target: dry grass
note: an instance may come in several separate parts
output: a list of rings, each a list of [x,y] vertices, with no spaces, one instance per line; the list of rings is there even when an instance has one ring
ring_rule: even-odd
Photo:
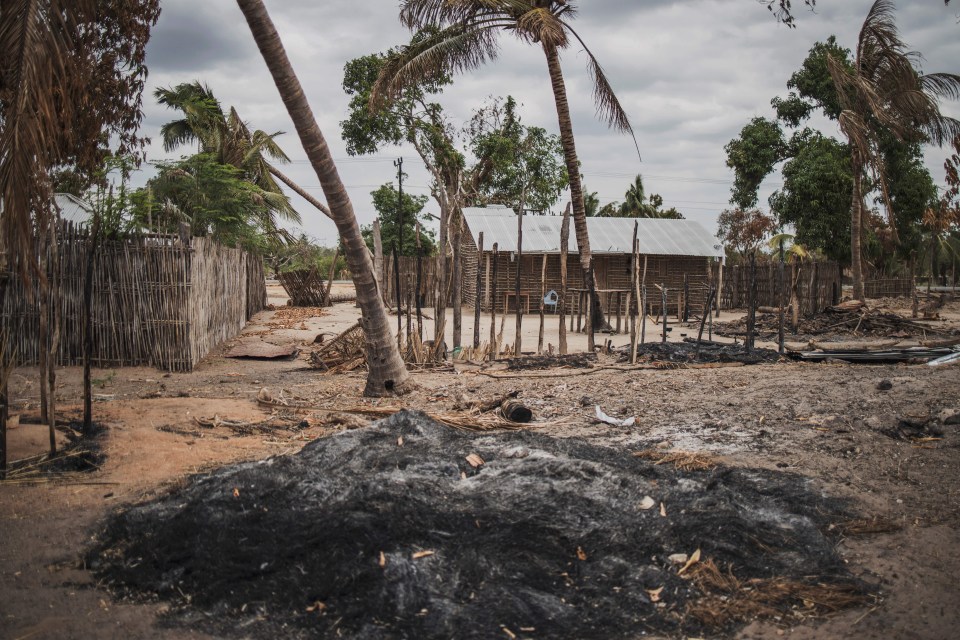
[[[831,525],[831,529],[836,531],[843,536],[856,536],[899,531],[903,528],[901,524],[890,518],[879,516],[875,516],[870,518],[851,519]]]
[[[633,456],[653,461],[655,465],[666,464],[671,464],[680,471],[700,471],[712,469],[720,463],[714,458],[705,454],[679,450],[670,450],[648,449],[632,453]]]
[[[688,574],[694,585],[704,594],[686,606],[685,615],[691,616],[703,624],[715,628],[724,628],[736,623],[748,622],[758,618],[806,618],[825,614],[868,603],[871,597],[863,593],[854,583],[814,583],[780,578],[739,580],[728,567],[726,572],[721,571],[710,558],[692,567]]]

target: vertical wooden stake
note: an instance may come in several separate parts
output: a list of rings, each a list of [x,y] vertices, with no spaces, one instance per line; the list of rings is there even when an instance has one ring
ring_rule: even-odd
[[[640,343],[645,345],[645,333],[646,321],[648,316],[647,289],[645,283],[641,287],[641,319],[640,332],[641,334]]]
[[[480,325],[481,303],[481,296],[483,291],[482,286],[482,276],[481,267],[483,260],[483,249],[484,239],[483,232],[479,231],[478,238],[477,269],[475,296],[474,329],[473,348],[475,350],[479,348],[480,340]]]
[[[539,329],[537,351],[538,355],[543,353],[544,333],[544,325],[545,319],[544,315],[545,309],[545,299],[546,297],[545,284],[548,254],[544,253],[542,257],[541,284],[540,298]]]
[[[667,308],[668,302],[668,292],[665,281],[661,283],[661,299],[662,307],[661,305],[662,315],[662,342],[666,344],[668,329],[668,312]]]
[[[748,304],[747,329],[747,334],[745,344],[745,349],[747,353],[751,353],[753,349],[754,345],[755,315],[756,307],[756,255],[754,251],[750,254],[749,271]]]
[[[462,346],[462,284],[461,280],[462,268],[462,241],[463,221],[461,213],[458,207],[455,211],[455,216],[452,241],[453,245],[452,301],[453,311],[453,345],[455,350]]]
[[[372,230],[374,245],[374,273],[380,293],[382,299],[386,302],[386,284],[384,269],[384,259],[381,230],[379,217],[373,221]]]
[[[406,288],[407,292],[406,299],[407,306],[406,313],[406,342],[409,348],[412,343],[411,338],[412,333],[413,297],[414,293],[409,272],[406,276]]]
[[[724,281],[723,277],[724,273],[724,264],[725,260],[722,256],[719,260],[717,284],[716,286],[717,292],[715,299],[715,308],[717,317],[720,316],[723,287]]]
[[[683,281],[683,294],[682,317],[683,322],[689,322],[689,288],[688,275],[684,272]]]
[[[101,222],[100,212],[95,210],[87,248],[87,256],[83,295],[83,397],[84,403],[82,432],[88,436],[92,431],[92,392],[91,361],[93,349],[92,301],[95,255],[98,249],[98,244]]]
[[[423,338],[422,323],[422,260],[423,258],[421,240],[421,230],[419,221],[417,221],[415,226],[417,259],[416,260],[416,279],[415,298],[417,325],[417,333],[419,342],[422,343]]]
[[[333,305],[331,296],[332,284],[335,273],[336,264],[340,253],[340,243],[338,238],[336,250],[328,272],[327,282],[323,300],[325,306],[331,306]],[[400,309],[398,301],[398,314]],[[399,284],[399,277],[397,276],[397,280]],[[398,292],[399,290],[399,285],[398,283]],[[399,323],[398,325],[398,332],[399,330]]]
[[[630,316],[630,342],[631,346],[630,363],[635,365],[637,356],[637,342],[638,338],[637,325],[637,320],[640,301],[639,291],[639,282],[640,276],[639,272],[638,239],[638,222],[635,222],[632,241],[631,264],[631,294],[629,297],[631,301],[629,310]]]
[[[518,227],[516,262],[515,293],[516,316],[514,354],[518,358],[521,354],[522,315],[521,298],[521,283],[522,261],[522,233],[523,211],[521,210],[517,215]]]
[[[561,227],[560,242],[560,288],[558,304],[559,322],[559,353],[563,355],[567,354],[567,341],[565,321],[566,306],[568,294],[567,287],[567,267],[569,231],[571,204],[569,201],[565,209]]]
[[[498,355],[498,347],[496,337],[496,316],[498,261],[499,263],[498,243],[494,242],[492,249],[492,276],[490,290],[491,301],[490,308],[490,328],[489,353],[491,362],[496,360]]]
[[[784,292],[785,288],[784,267],[784,242],[781,237],[779,244],[778,292],[778,353],[782,355],[784,352],[784,333],[785,313]]]

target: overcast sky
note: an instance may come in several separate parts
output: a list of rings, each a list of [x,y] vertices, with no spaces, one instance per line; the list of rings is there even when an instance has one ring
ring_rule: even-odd
[[[815,13],[804,9],[801,0],[795,2],[797,29],[780,26],[757,0],[581,0],[574,26],[600,61],[632,122],[643,159],[639,160],[632,140],[597,121],[583,51],[573,45],[561,55],[586,189],[597,192],[602,203],[619,200],[637,172],[643,175],[647,194],[658,193],[687,217],[702,222],[713,234],[718,213],[728,206],[732,173],[725,165],[724,145],[754,116],[771,116],[770,98],[786,94],[786,81],[802,62],[812,44],[833,34],[849,49],[873,0],[818,0]],[[147,58],[150,74],[144,98],[144,133],[153,139],[147,161],[179,157],[182,153],[165,154],[159,143],[159,127],[178,115],[156,104],[152,90],[194,80],[206,82],[225,106],[234,106],[253,129],[288,132],[278,140],[293,162],[281,170],[321,200],[322,192],[239,9],[232,0],[163,0],[161,17],[153,31]],[[394,160],[402,155],[409,176],[404,190],[429,195],[428,178],[412,147],[388,148],[376,156],[349,157],[340,138],[339,122],[346,117],[348,99],[341,89],[343,66],[348,60],[408,42],[410,35],[397,21],[398,2],[389,0],[265,0],[348,189],[361,225],[375,218],[369,192],[395,179]],[[439,99],[458,126],[489,96],[511,94],[521,103],[524,123],[559,132],[543,52],[503,34],[500,57],[476,73],[458,77]],[[896,18],[904,41],[925,56],[924,72],[960,72],[960,6],[945,6],[941,0],[898,0]],[[305,232],[327,246],[336,241],[335,225],[295,195]],[[945,149],[929,148],[926,161],[936,182],[942,184]],[[780,180],[776,174],[764,186],[761,205]],[[943,105],[946,112],[960,118],[960,104]],[[834,123],[823,123],[824,133],[840,137]],[[431,199],[426,211],[439,209]]]

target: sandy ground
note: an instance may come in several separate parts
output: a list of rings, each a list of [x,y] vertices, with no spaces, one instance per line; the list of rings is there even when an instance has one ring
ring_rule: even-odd
[[[960,366],[811,364],[787,363],[752,367],[688,370],[603,371],[586,375],[554,370],[551,377],[490,378],[491,369],[459,364],[454,371],[413,373],[419,388],[410,395],[376,405],[450,411],[467,396],[487,398],[518,389],[540,423],[536,428],[559,437],[581,437],[626,452],[657,445],[710,453],[733,465],[778,469],[810,476],[825,493],[851,499],[863,516],[886,516],[902,527],[898,531],[841,539],[838,547],[854,573],[879,586],[874,605],[782,629],[774,621],[754,622],[735,635],[740,638],[954,638],[960,622],[958,575],[960,538],[960,425],[946,425],[937,440],[911,441],[886,435],[903,418],[918,418],[960,408]],[[356,322],[357,309],[345,302],[312,318],[277,320],[277,311],[260,313],[239,338],[219,347],[190,374],[172,374],[142,367],[95,371],[96,419],[109,428],[101,441],[106,458],[99,471],[39,482],[8,482],[0,486],[0,638],[201,638],[203,634],[163,622],[164,604],[116,604],[83,567],[83,554],[102,519],[113,510],[164,492],[197,471],[237,461],[295,452],[307,441],[344,428],[327,422],[322,412],[304,416],[309,428],[241,437],[223,427],[204,429],[195,421],[213,418],[254,422],[270,417],[255,401],[260,388],[283,389],[322,407],[343,408],[372,402],[361,398],[363,372],[326,377],[306,367],[306,358],[318,333],[335,334]],[[224,358],[231,345],[253,340],[298,344],[304,352],[294,360],[257,361]],[[14,413],[26,422],[37,413],[36,369],[15,370],[10,386]],[[23,424],[10,430],[11,461],[44,452],[48,436],[41,426]],[[79,415],[81,371],[72,368],[59,371],[56,397],[66,417]],[[596,404],[613,416],[637,416],[636,425],[623,429],[597,424],[591,417]],[[524,323],[523,350],[535,350],[538,318],[534,314]],[[956,323],[960,304],[952,303],[942,315]],[[464,309],[464,336],[472,336],[471,313]],[[286,297],[271,287],[271,302],[283,305]],[[510,342],[513,322],[509,317],[504,333]],[[548,329],[546,343],[555,342],[556,329]],[[891,383],[888,391],[877,387],[882,380]],[[570,336],[573,349],[584,338]],[[624,335],[614,337],[615,344],[626,344]]]

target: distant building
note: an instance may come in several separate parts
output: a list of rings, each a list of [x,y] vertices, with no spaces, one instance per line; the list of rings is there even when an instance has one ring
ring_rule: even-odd
[[[55,207],[61,219],[65,221],[72,222],[76,225],[81,226],[89,224],[93,216],[93,206],[89,203],[71,194],[65,193],[56,193],[54,196]]]
[[[653,308],[660,308],[660,294],[655,285],[666,285],[669,297],[668,309],[677,302],[686,276],[690,293],[690,304],[703,306],[711,277],[712,265],[724,256],[724,249],[707,230],[695,221],[666,219],[590,217],[587,221],[598,291],[606,309],[615,313],[618,306],[624,311],[631,280],[631,245],[635,223],[637,225],[641,275],[646,267],[646,285]],[[483,255],[480,261],[482,288],[482,308],[488,311],[491,303],[491,286],[495,284],[495,303],[498,311],[515,308],[514,294],[517,266],[521,273],[521,305],[537,311],[542,300],[541,283],[543,256],[547,256],[545,292],[560,290],[560,235],[562,216],[524,215],[521,264],[517,264],[517,218],[512,209],[501,207],[463,208],[467,230],[461,244],[464,270],[462,289],[464,304],[473,304],[475,300],[479,234],[483,232]],[[568,310],[576,312],[583,283],[573,220],[571,216],[567,264]],[[492,284],[493,243],[498,244],[497,282]]]

